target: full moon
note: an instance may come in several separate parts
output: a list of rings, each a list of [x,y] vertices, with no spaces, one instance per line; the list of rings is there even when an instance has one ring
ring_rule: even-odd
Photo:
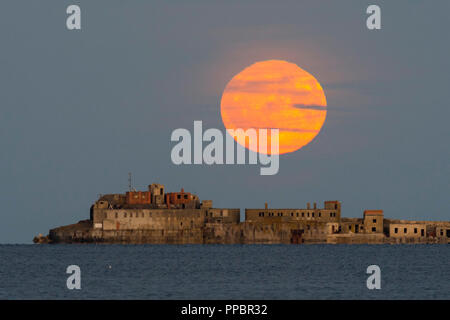
[[[293,152],[305,146],[317,136],[324,124],[327,112],[327,106],[325,94],[319,82],[310,74],[293,63],[280,60],[268,60],[254,63],[237,74],[229,81],[223,93],[221,101],[221,117],[227,131],[240,128],[244,130],[251,129],[279,129],[279,154],[283,154]],[[243,146],[257,153],[250,140]],[[270,153],[270,148],[267,152],[261,153]],[[238,142],[238,137],[234,138]]]

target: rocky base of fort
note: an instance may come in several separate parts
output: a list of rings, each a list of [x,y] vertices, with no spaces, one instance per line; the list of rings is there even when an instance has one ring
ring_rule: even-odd
[[[428,237],[412,239],[392,238],[387,237],[383,234],[355,234],[351,233],[337,234],[305,234],[299,233],[290,226],[285,224],[262,224],[245,222],[236,224],[207,223],[204,228],[164,230],[108,230],[94,229],[91,220],[84,220],[75,224],[51,229],[48,236],[35,237],[34,243],[98,243],[121,244],[429,244],[440,243],[438,239]]]
[[[261,227],[247,223],[235,224],[217,224],[211,223],[202,228],[165,230],[108,230],[94,229],[90,220],[84,220],[75,224],[61,227],[50,230],[48,237],[48,243],[108,243],[131,244],[249,244],[264,243],[268,244],[283,243],[291,243],[292,240],[291,231],[288,227],[277,226]]]

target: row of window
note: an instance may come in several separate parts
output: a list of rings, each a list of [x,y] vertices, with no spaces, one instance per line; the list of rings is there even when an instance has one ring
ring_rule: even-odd
[[[362,225],[357,224],[353,226],[353,228],[355,231],[360,230],[364,230],[364,226]],[[351,231],[352,231],[352,225],[348,225],[348,230]],[[376,228],[375,229],[376,231]]]
[[[115,214],[115,218],[119,218],[119,216],[125,218],[129,217],[131,218],[135,217],[136,218],[140,218],[140,217],[144,218],[145,216],[150,217],[152,216],[152,213],[148,213],[147,216],[144,212],[138,213],[140,212],[132,213],[133,212],[127,213],[128,212],[120,213],[116,212]]]
[[[290,215],[292,217],[300,217],[299,212],[296,212],[294,215],[294,212],[291,212]],[[310,217],[310,213],[308,211],[305,216],[305,212],[301,212],[301,217]],[[274,216],[274,212],[269,212],[268,211],[267,216],[270,217]],[[330,217],[336,217],[336,212],[330,212]],[[265,215],[265,212],[259,212],[259,216],[262,217],[266,216]],[[279,212],[278,211],[277,216],[283,216],[283,212]],[[315,217],[315,213],[313,211],[311,214],[311,217]],[[318,217],[322,217],[322,213],[320,212],[318,212]],[[287,216],[289,216],[288,214]]]
[[[119,218],[119,216],[125,218],[130,217],[130,218],[134,217],[138,218],[141,217],[143,218],[147,215],[143,212],[134,212],[136,213],[131,212],[129,213],[125,212],[121,213],[115,212],[115,218]],[[213,212],[209,212],[209,216],[207,211],[205,214],[206,217],[210,216],[211,217],[213,216]],[[149,217],[153,216],[152,215],[151,211],[150,213],[147,213],[148,218]],[[223,212],[220,212],[219,214],[222,218],[223,216]]]
[[[394,228],[394,233],[398,234],[399,232],[399,228]],[[408,228],[403,228],[403,233],[406,234],[408,230]],[[414,234],[417,234],[418,232],[418,228],[414,228]],[[421,236],[424,236],[424,229],[419,230],[421,231]]]
[[[209,216],[207,211],[205,214],[205,217],[209,217],[207,216],[212,217],[213,216],[213,212],[209,212]],[[223,211],[219,212],[220,217],[223,217],[223,212],[221,212]]]
[[[126,217],[133,218],[143,218],[147,216],[147,217],[151,217],[152,215],[152,213],[136,212],[135,213],[131,212],[128,213],[126,212],[121,213],[115,212],[115,218],[128,218]]]
[[[143,212],[139,213],[139,212],[134,213],[130,212],[129,214],[126,212],[120,214],[117,211],[115,214],[115,218],[119,218],[119,214],[121,217],[127,218],[128,217],[132,218],[133,217],[139,218],[140,217],[144,218],[145,217],[145,213]],[[151,213],[149,213],[148,215],[150,218],[151,214]]]

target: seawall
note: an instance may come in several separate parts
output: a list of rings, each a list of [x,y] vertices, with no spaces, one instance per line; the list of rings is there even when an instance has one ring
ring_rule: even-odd
[[[383,234],[326,234],[319,232],[298,232],[297,225],[282,223],[267,224],[247,222],[229,224],[217,223],[206,223],[204,227],[190,229],[174,229],[110,230],[94,229],[91,220],[84,220],[75,224],[52,229],[47,238],[49,243],[95,243],[118,244],[406,244],[421,244],[441,243],[437,238],[418,238],[414,239],[390,238]]]

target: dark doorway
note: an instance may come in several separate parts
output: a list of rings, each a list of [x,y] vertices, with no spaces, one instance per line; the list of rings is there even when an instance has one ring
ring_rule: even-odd
[[[359,231],[359,225],[356,224],[355,227],[355,233],[358,233]]]
[[[298,244],[303,243],[302,235],[304,231],[300,229],[294,229],[296,230],[291,230],[291,238],[290,240],[291,244]]]

